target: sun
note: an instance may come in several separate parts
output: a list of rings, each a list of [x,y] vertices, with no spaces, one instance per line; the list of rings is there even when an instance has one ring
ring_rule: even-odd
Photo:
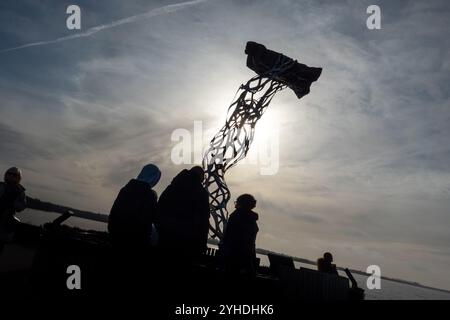
[[[275,108],[268,108],[255,126],[255,132],[253,144],[254,144],[251,149],[254,147],[263,147],[268,144],[279,138],[280,129],[281,127],[282,111],[279,110],[278,106]]]

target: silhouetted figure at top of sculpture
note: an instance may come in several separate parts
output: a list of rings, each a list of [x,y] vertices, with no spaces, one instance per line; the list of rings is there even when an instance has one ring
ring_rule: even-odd
[[[203,168],[196,166],[189,170],[185,169],[180,172],[172,181],[170,185],[163,191],[158,202],[158,217],[156,226],[158,231],[159,239],[159,246],[163,249],[169,250],[174,249],[178,252],[187,256],[194,257],[200,255],[206,250],[209,226],[209,195],[203,185],[204,175]]]
[[[157,184],[161,177],[161,173],[157,166],[148,163],[142,170],[136,179],[131,179],[120,191],[113,205],[109,215],[108,230],[110,233],[112,242],[114,246],[134,248],[149,245],[151,237],[152,227],[155,217],[157,205],[157,194],[152,188]]]
[[[325,273],[338,275],[337,269],[335,264],[332,264],[333,260],[333,257],[331,253],[327,252],[325,253],[324,253],[323,257],[318,259],[317,263],[318,271]]]
[[[256,199],[249,194],[243,194],[238,197],[235,203],[236,210],[230,215],[225,231],[223,243],[221,249],[225,264],[225,268],[227,272],[253,275],[256,271],[256,250],[255,246],[256,238],[259,229],[257,224],[258,214],[251,210],[256,206]]]
[[[12,167],[7,170],[4,175],[4,182],[0,182],[0,255],[4,248],[5,244],[11,241],[14,235],[14,228],[17,220],[14,213],[22,211],[26,208],[26,203],[25,188],[20,184],[22,177],[22,173],[20,169],[16,167]]]

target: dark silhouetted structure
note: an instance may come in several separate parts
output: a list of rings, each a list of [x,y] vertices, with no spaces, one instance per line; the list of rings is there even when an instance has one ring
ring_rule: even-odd
[[[230,216],[225,231],[223,243],[221,249],[226,271],[231,273],[248,274],[254,274],[256,270],[255,261],[256,263],[256,250],[255,246],[256,238],[259,229],[257,224],[258,214],[251,210],[256,206],[256,199],[252,195],[244,194],[238,197],[235,203],[236,210]]]
[[[325,253],[324,253],[323,257],[318,259],[317,264],[318,271],[325,273],[338,275],[337,269],[335,264],[332,264],[333,260],[333,257],[331,253],[327,252]]]
[[[291,88],[299,99],[310,92],[312,82],[317,81],[322,71],[322,68],[309,67],[294,60],[282,54],[268,49],[264,45],[250,41],[246,45],[245,52],[247,56],[247,66],[258,74],[239,87],[234,100],[229,107],[225,124],[213,137],[203,159],[203,166],[206,172],[205,185],[209,192],[210,198],[210,207],[212,219],[211,236],[222,241],[224,230],[228,217],[227,204],[230,198],[230,191],[225,180],[225,173],[234,166],[247,155],[255,135],[256,124],[271,102],[276,93],[287,87]]]
[[[268,253],[267,255],[270,263],[270,273],[275,276],[279,276],[280,274],[280,269],[289,269],[293,270],[295,269],[295,265],[292,257],[272,253]]]
[[[206,250],[209,226],[209,212],[208,194],[202,184],[204,179],[204,172],[201,167],[195,166],[189,170],[185,169],[180,172],[172,181],[170,185],[164,190],[160,197],[158,204],[158,213],[156,226],[158,231],[159,239],[159,247],[168,251],[175,250],[187,256],[197,256],[201,254]]]
[[[155,218],[157,203],[157,194],[152,188],[157,184],[161,176],[160,170],[153,164],[145,165],[138,177],[129,181],[120,191],[113,205],[109,215],[108,230],[110,233],[113,246],[123,246],[132,248],[149,245],[151,237],[152,227]]]
[[[4,175],[4,182],[0,182],[0,254],[2,253],[5,245],[13,239],[15,226],[17,221],[14,213],[22,211],[26,208],[26,203],[25,188],[20,184],[22,177],[22,173],[20,169],[16,167],[12,167],[7,170]]]

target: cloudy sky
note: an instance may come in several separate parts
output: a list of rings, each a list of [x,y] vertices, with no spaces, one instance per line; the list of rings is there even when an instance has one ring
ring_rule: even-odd
[[[299,101],[289,89],[278,94],[256,128],[256,139],[250,156],[254,159],[229,171],[226,177],[234,197],[243,192],[253,193],[258,201],[260,231],[257,246],[314,260],[325,251],[333,251],[337,264],[362,269],[373,264],[379,265],[383,274],[450,289],[450,102],[450,39],[447,32],[450,7],[447,1],[375,1],[382,9],[382,30],[368,30],[366,9],[373,1],[276,1],[262,0],[232,1],[209,0],[167,9],[172,1],[61,1],[3,0],[0,5],[0,170],[15,165],[23,167],[25,185],[30,196],[83,209],[107,213],[120,187],[137,174],[143,164],[153,162],[162,168],[163,176],[156,190],[160,193],[178,171],[190,165],[175,165],[170,156],[177,142],[170,139],[175,129],[185,128],[193,134],[194,121],[202,121],[204,146],[221,126],[237,88],[255,73],[245,67],[244,47],[248,40],[257,41],[311,66],[323,67],[322,77],[312,87],[311,93]],[[81,30],[67,30],[66,9],[72,3],[81,7]],[[261,175],[261,169],[267,162],[278,165],[276,175]],[[45,43],[14,50],[9,49],[37,42]],[[278,152],[265,153],[274,144]]]

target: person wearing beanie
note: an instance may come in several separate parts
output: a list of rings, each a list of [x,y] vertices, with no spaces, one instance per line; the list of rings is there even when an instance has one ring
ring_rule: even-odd
[[[221,246],[221,255],[224,259],[225,266],[225,270],[230,273],[239,274],[254,275],[256,271],[256,248],[255,244],[257,234],[259,230],[257,223],[258,218],[258,214],[253,211],[256,205],[256,200],[251,194],[242,194],[237,199],[235,203],[236,210],[229,217],[225,230],[223,242]]]

